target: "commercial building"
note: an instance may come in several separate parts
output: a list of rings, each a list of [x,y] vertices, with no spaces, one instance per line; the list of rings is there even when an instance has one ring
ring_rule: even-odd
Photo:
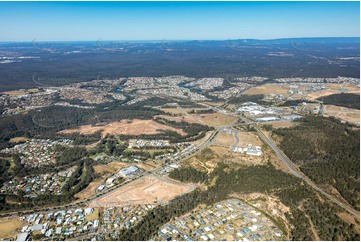
[[[276,116],[268,116],[270,117],[266,117],[256,118],[255,121],[258,122],[267,122],[276,121],[280,120],[280,118]]]

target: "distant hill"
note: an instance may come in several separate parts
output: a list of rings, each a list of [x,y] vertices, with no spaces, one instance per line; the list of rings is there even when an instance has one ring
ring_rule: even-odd
[[[104,78],[112,78],[132,76],[153,76],[182,75],[196,77],[210,76],[214,77],[237,76],[264,76],[269,78],[292,77],[333,77],[342,76],[359,78],[360,69],[359,62],[359,38],[291,38],[287,39],[259,40],[252,39],[213,41],[180,41],[166,40],[140,42],[136,41],[106,41],[100,40],[76,42],[39,42],[35,40],[31,42],[0,42],[0,91],[40,86],[31,79],[35,75],[41,79],[44,86],[65,84],[75,82],[93,80],[99,77]]]

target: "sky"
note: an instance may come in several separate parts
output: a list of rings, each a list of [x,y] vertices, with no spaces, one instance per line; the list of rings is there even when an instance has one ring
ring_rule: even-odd
[[[219,40],[251,38],[256,39],[290,38],[297,37],[360,37],[360,2],[0,2],[0,41],[31,41],[35,39],[45,41],[78,41],[87,40],[92,41],[100,39],[108,40]]]

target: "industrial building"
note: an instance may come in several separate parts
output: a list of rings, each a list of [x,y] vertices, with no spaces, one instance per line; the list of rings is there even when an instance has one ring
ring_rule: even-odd
[[[258,122],[264,122],[279,121],[280,119],[280,118],[276,116],[269,116],[271,117],[266,117],[256,118],[255,121]]]
[[[127,177],[127,176],[131,175],[139,170],[140,169],[136,166],[132,165],[126,168],[121,169],[118,174],[123,177]]]
[[[281,117],[285,120],[291,121],[297,119],[301,118],[304,116],[296,115],[289,115],[287,116],[286,116]]]

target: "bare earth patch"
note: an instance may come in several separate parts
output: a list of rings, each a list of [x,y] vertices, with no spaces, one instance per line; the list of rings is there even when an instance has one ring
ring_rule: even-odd
[[[111,170],[112,168],[112,172],[115,172],[120,169],[126,167],[130,165],[131,164],[120,162],[111,162],[107,164],[107,168],[108,166]]]
[[[295,122],[294,122],[282,120],[283,121],[267,122],[267,125],[272,125],[272,127],[276,129],[281,128],[287,128],[295,126],[299,123]]]
[[[238,134],[239,142],[237,146],[239,146],[243,147],[249,145],[247,144],[252,144],[254,146],[261,146],[263,144],[259,137],[255,134],[251,132],[247,132],[239,131]]]
[[[237,118],[229,116],[219,113],[210,113],[212,114],[207,114],[191,115],[208,125],[213,126],[221,126],[235,124],[233,123],[237,122]]]
[[[93,166],[95,173],[100,174],[110,173],[115,172],[113,171],[115,170],[110,167],[106,165],[97,165]]]
[[[100,184],[102,183],[103,179],[104,178],[100,178],[90,183],[85,189],[78,193],[73,196],[78,199],[83,200],[95,195],[95,191]]]
[[[355,226],[355,232],[360,231],[360,227],[359,220],[358,222],[354,216],[350,214],[345,212],[341,212],[341,213],[336,214],[343,220],[347,223],[352,224]]]
[[[219,132],[214,140],[214,144],[217,145],[229,147],[231,147],[235,142],[234,138],[232,134],[229,134],[225,132]]]
[[[142,163],[137,163],[136,166],[137,166],[144,170],[148,171],[152,170],[157,167],[159,166],[152,161],[148,161],[150,162]]]
[[[360,123],[360,110],[343,107],[332,105],[325,105],[324,115],[327,116],[333,116],[342,120],[353,123]]]
[[[15,143],[24,142],[29,140],[29,138],[25,137],[13,137],[15,138],[11,138],[10,141],[10,142]]]
[[[261,94],[282,94],[286,96],[288,96],[288,86],[283,85],[269,84],[264,84],[266,85],[258,86],[254,87],[247,90],[242,94],[252,95]]]
[[[182,135],[186,135],[181,129],[177,129],[166,125],[160,124],[152,120],[140,120],[134,119],[136,120],[122,120],[118,122],[113,122],[94,126],[90,125],[85,125],[80,127],[76,129],[71,129],[60,131],[60,133],[69,134],[73,133],[88,134],[92,134],[101,131],[102,133],[102,137],[104,137],[108,134],[115,135],[129,135],[152,134],[156,134],[161,132],[158,130],[169,130],[174,131]]]
[[[184,193],[189,192],[193,186],[175,182],[170,183],[153,176],[146,176],[126,185],[117,190],[113,191],[106,195],[93,201],[88,205],[91,207],[112,207],[129,205],[146,204],[164,203],[169,201],[175,197]]]
[[[25,95],[31,93],[37,93],[41,92],[36,88],[32,88],[34,89],[29,89],[25,90],[23,89],[19,90],[7,91],[1,93],[4,94],[12,96],[18,96]]]
[[[0,222],[0,239],[11,238],[15,237],[18,233],[16,230],[17,230],[22,226],[22,222],[19,217],[13,217],[15,218],[5,219],[1,219]]]

